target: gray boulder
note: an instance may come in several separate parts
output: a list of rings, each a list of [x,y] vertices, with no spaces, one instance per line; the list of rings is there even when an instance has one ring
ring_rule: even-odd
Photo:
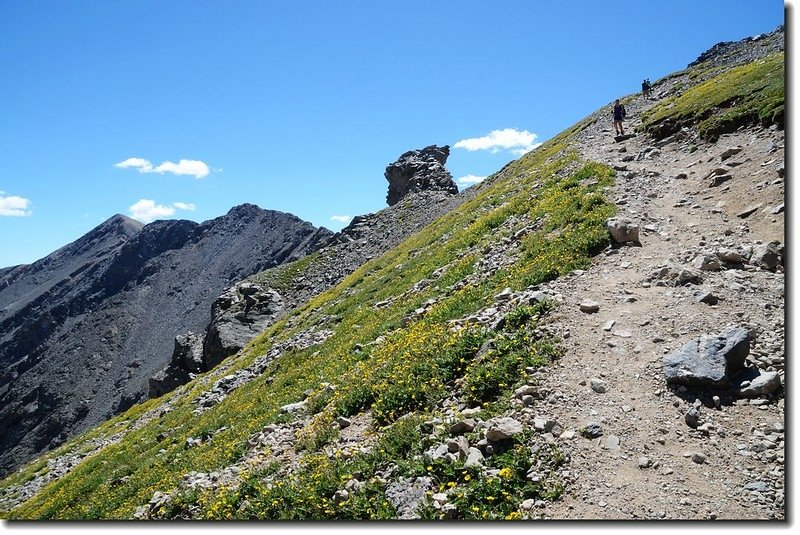
[[[398,519],[406,520],[420,518],[417,508],[424,502],[427,491],[432,487],[432,481],[430,477],[407,478],[402,477],[396,481],[389,483],[385,490],[385,494],[387,499],[396,510]]]
[[[431,190],[442,191],[453,194],[458,193],[458,188],[449,172],[445,167],[445,163],[449,155],[449,146],[440,147],[435,145],[431,145],[422,149],[409,151],[401,155],[397,161],[387,166],[384,175],[389,183],[389,187],[387,195],[387,205],[393,206],[410,193]]]
[[[777,268],[777,266],[782,264],[782,256],[780,252],[780,242],[771,242],[767,244],[760,244],[754,247],[752,254],[750,258],[750,263],[768,270],[773,271]]]
[[[470,447],[468,451],[466,460],[464,464],[465,467],[479,466],[483,464],[484,460],[484,457],[482,453],[478,448]]]
[[[227,357],[236,353],[257,335],[271,325],[277,318],[283,309],[284,305],[282,297],[274,289],[252,282],[244,282],[229,288],[215,300],[212,306],[212,320],[208,328],[203,349],[204,369],[210,369]]]
[[[692,262],[692,266],[703,271],[718,271],[722,268],[720,260],[716,255],[712,254],[699,254]]]
[[[716,256],[722,261],[728,264],[741,264],[744,260],[744,259],[741,253],[732,249],[724,248],[716,251]]]
[[[745,359],[749,353],[749,343],[750,339],[747,329],[740,327],[731,327],[716,335],[704,335],[688,343],[678,350],[664,357],[663,362],[665,379],[668,384],[698,387],[730,388],[731,384],[730,379],[744,368]]]
[[[639,244],[639,225],[627,219],[623,218],[613,218],[606,221],[606,226],[614,242],[618,244],[634,243]]]
[[[509,417],[500,417],[489,420],[486,435],[486,439],[493,442],[497,442],[509,439],[518,434],[522,433],[523,429],[523,425],[518,421]]]
[[[758,376],[751,380],[742,384],[739,390],[739,395],[743,397],[752,398],[767,396],[777,391],[781,386],[781,380],[780,375],[776,372],[759,372]]]
[[[173,354],[169,364],[149,379],[148,398],[158,397],[189,381],[192,373],[198,373],[203,371],[203,336],[191,333],[175,336]]]

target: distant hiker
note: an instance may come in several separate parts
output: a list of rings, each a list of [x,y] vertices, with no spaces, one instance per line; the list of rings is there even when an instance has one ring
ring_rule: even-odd
[[[616,99],[614,104],[613,113],[613,119],[615,131],[618,136],[626,135],[624,133],[623,120],[626,116],[626,111],[623,105],[619,101],[619,99]]]
[[[644,97],[646,100],[649,96],[649,89],[650,87],[647,79],[644,79],[641,85],[643,98]]]

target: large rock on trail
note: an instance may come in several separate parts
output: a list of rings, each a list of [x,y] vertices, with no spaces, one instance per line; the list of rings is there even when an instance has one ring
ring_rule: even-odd
[[[678,350],[664,357],[663,362],[666,382],[671,385],[683,385],[693,387],[731,388],[731,378],[743,370],[746,358],[749,353],[749,335],[747,329],[740,327],[731,327],[716,335],[705,335],[691,341]]]
[[[452,175],[445,167],[445,163],[449,155],[449,146],[440,147],[435,145],[431,145],[420,150],[405,151],[396,162],[387,165],[384,175],[389,183],[387,198],[387,204],[392,207],[409,193],[432,190],[443,191],[454,194],[458,193],[458,187],[452,179]]]

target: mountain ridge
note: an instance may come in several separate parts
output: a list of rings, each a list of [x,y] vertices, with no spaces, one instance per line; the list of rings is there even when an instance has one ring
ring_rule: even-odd
[[[70,437],[74,426],[96,424],[145,395],[148,377],[142,377],[146,369],[157,369],[169,361],[174,330],[198,328],[209,313],[212,298],[206,294],[260,269],[304,254],[325,242],[332,233],[281,212],[269,212],[251,204],[232,208],[229,213],[201,224],[185,220],[163,220],[144,225],[123,215],[113,216],[85,235],[34,264],[9,271],[2,279],[6,284],[0,292],[0,359],[7,367],[0,376],[0,427],[3,431],[1,465],[6,469],[21,458],[12,453],[16,441],[24,442],[29,453]],[[77,366],[84,370],[77,375],[62,372]],[[153,306],[162,312],[142,314]],[[88,350],[90,358],[81,358]]]
[[[701,66],[655,81],[653,101],[634,94],[623,99],[640,134],[624,141],[612,138],[609,104],[469,190],[469,197],[381,255],[376,255],[320,293],[313,293],[233,356],[170,393],[137,406],[29,465],[1,483],[0,506],[15,518],[302,519],[784,519],[783,292],[783,238],[783,132],[775,114],[762,119],[744,113],[745,122],[711,140],[700,135],[699,122],[730,110],[725,94],[707,100],[702,114],[684,114],[721,75],[752,76],[751,65],[734,64],[717,71]],[[661,362],[710,337],[725,340],[720,327],[736,322],[748,354],[742,363],[750,379],[719,389],[670,386]],[[319,254],[263,276],[267,287],[295,288]],[[685,122],[664,138],[645,130],[653,116]],[[337,240],[362,240],[358,221]],[[761,56],[738,56],[763,65],[781,56]],[[783,78],[782,70],[766,70],[771,82]]]

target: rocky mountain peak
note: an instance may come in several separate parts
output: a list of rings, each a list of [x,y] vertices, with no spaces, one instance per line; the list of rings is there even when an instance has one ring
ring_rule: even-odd
[[[445,166],[450,150],[448,145],[441,146],[432,145],[422,149],[409,151],[402,154],[398,160],[388,165],[384,174],[389,184],[387,196],[387,204],[391,206],[397,203],[408,194],[422,191],[435,190],[454,194],[458,192],[458,188]]]
[[[252,217],[260,214],[265,211],[258,206],[254,204],[248,203],[243,203],[245,204],[238,205],[231,208],[226,215],[229,217],[236,217],[240,218],[245,217]]]
[[[84,242],[93,242],[99,239],[105,239],[108,237],[119,237],[126,240],[138,234],[144,226],[144,224],[127,216],[120,214],[116,214],[103,222],[90,231],[71,245],[75,245],[79,246],[84,244]]]

